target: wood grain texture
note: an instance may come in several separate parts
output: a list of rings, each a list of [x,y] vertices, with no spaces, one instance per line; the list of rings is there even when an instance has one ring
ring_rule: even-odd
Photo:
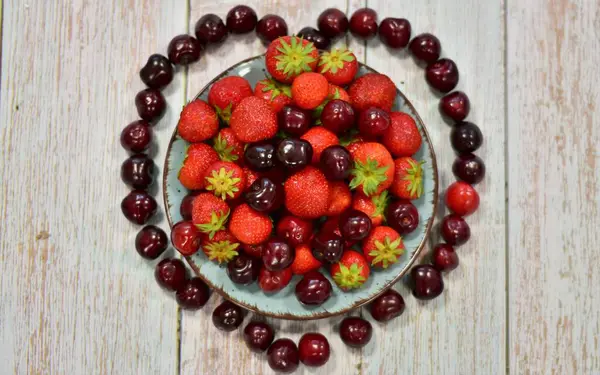
[[[453,59],[459,67],[460,81],[457,89],[466,92],[471,100],[471,113],[467,119],[481,126],[486,142],[476,153],[484,159],[488,168],[485,180],[476,187],[482,198],[478,212],[467,218],[472,234],[471,241],[457,249],[461,264],[458,269],[445,276],[446,289],[442,297],[426,303],[414,299],[405,285],[397,285],[407,304],[407,309],[403,316],[385,325],[375,325],[376,340],[366,347],[363,360],[365,374],[499,374],[505,372],[505,235],[504,125],[505,121],[503,59],[504,48],[503,21],[503,9],[500,3],[492,4],[475,0],[464,0],[459,3],[430,0],[421,2],[368,0],[366,5],[378,11],[380,21],[386,17],[400,17],[410,20],[414,35],[429,31],[440,38],[443,56]],[[406,51],[392,51],[375,39],[367,43],[366,63],[375,69],[390,76],[397,86],[407,94],[428,127],[437,156],[440,182],[440,198],[437,223],[447,212],[444,203],[444,189],[455,180],[450,167],[455,157],[449,141],[450,126],[443,121],[438,110],[439,96],[428,87],[424,78],[424,71]],[[441,240],[435,229],[428,248]]]
[[[508,96],[509,176],[509,193],[510,327],[510,362],[512,373],[520,374],[600,374],[600,301],[597,290],[600,280],[596,267],[600,240],[600,178],[598,162],[600,141],[599,118],[596,107],[600,98],[598,62],[600,58],[600,42],[597,31],[600,26],[600,13],[596,1],[540,0],[524,2],[509,0],[508,5]]]
[[[152,265],[142,261],[132,246],[138,227],[128,224],[120,212],[119,203],[128,191],[119,178],[119,166],[126,156],[119,143],[120,129],[137,118],[133,98],[143,86],[137,72],[151,53],[165,51],[169,38],[185,29],[185,2],[139,0],[98,2],[78,1],[4,0],[4,13],[0,116],[0,175],[2,179],[0,190],[0,361],[2,374],[173,374],[177,367],[177,310],[173,299],[160,291],[153,279]],[[167,137],[164,124],[173,124],[177,113],[170,110],[163,121],[155,127],[158,144],[154,151],[157,160],[163,160]],[[174,109],[182,106],[181,79],[177,80],[166,93]]]

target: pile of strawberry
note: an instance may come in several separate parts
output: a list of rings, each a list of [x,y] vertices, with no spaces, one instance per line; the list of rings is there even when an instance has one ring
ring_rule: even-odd
[[[178,180],[192,193],[183,201],[181,211],[185,221],[174,226],[172,236],[175,248],[188,257],[201,249],[210,260],[226,265],[229,277],[236,283],[247,284],[255,282],[266,292],[275,292],[287,286],[294,274],[305,276],[296,287],[296,294],[301,303],[316,305],[325,302],[331,294],[332,286],[319,270],[328,273],[342,291],[359,288],[368,280],[371,270],[386,268],[398,261],[405,251],[402,236],[414,230],[418,223],[418,212],[409,200],[418,199],[423,192],[422,163],[412,157],[421,147],[422,140],[414,120],[407,113],[391,112],[398,90],[386,75],[370,73],[357,78],[358,62],[351,50],[339,49],[319,53],[313,44],[297,36],[285,36],[272,41],[266,53],[266,68],[270,76],[259,82],[254,89],[243,77],[231,76],[215,82],[209,90],[208,102],[198,99],[187,104],[183,109],[177,128],[179,136],[190,143]],[[302,286],[321,285],[316,290]]]

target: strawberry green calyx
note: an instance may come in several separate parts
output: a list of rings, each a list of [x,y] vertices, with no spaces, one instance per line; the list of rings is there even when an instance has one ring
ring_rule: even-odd
[[[213,242],[205,246],[205,251],[208,256],[209,260],[214,260],[219,264],[228,262],[238,255],[237,248],[239,247],[239,243],[231,243],[228,239],[223,241],[219,241]]]
[[[417,162],[409,159],[410,168],[406,170],[406,176],[402,179],[409,182],[407,189],[410,195],[418,198],[422,195],[423,191],[422,165],[424,161]]]
[[[351,129],[345,134],[339,138],[340,145],[345,147],[349,146],[349,145],[357,142],[361,140],[356,136],[359,134],[359,131],[355,129]]]
[[[230,213],[229,209],[225,214],[221,211],[217,212],[212,212],[210,222],[202,224],[197,224],[196,227],[201,231],[209,236],[209,239],[212,239],[217,232],[224,229]]]
[[[234,162],[238,159],[238,155],[233,154],[234,148],[228,144],[226,139],[224,139],[220,134],[215,138],[213,147],[218,154],[221,160],[227,162]]]
[[[218,116],[221,120],[227,124],[229,124],[231,115],[232,113],[232,103],[230,103],[223,109],[219,108],[221,107],[215,106],[215,109]]]
[[[321,56],[319,64],[322,67],[321,72],[322,74],[329,71],[335,75],[339,69],[343,69],[345,62],[351,62],[355,60],[355,58],[351,51],[345,48],[337,48],[330,51],[324,52]]]
[[[368,255],[374,257],[371,263],[373,265],[381,265],[382,268],[387,268],[391,264],[396,263],[399,257],[404,253],[404,249],[401,238],[397,238],[396,240],[390,242],[390,238],[386,236],[383,242],[379,241],[374,242],[376,249],[370,251]]]
[[[364,194],[368,196],[375,194],[380,184],[388,180],[388,178],[385,173],[389,167],[387,166],[379,166],[376,160],[374,160],[367,158],[366,162],[355,161],[351,174],[353,177],[349,185],[351,189],[355,189],[361,186]]]
[[[362,286],[366,280],[362,273],[363,266],[358,266],[355,262],[348,267],[340,263],[339,266],[339,271],[333,277],[335,282],[341,289],[346,290],[358,288]]]
[[[387,208],[389,201],[388,190],[384,191],[380,194],[372,197],[372,201],[375,206],[375,210],[372,215],[372,217],[382,216],[385,218],[384,214]]]
[[[293,75],[298,75],[304,72],[312,71],[309,64],[315,62],[315,58],[309,55],[314,51],[314,43],[309,43],[303,47],[303,39],[295,37],[291,37],[289,45],[286,41],[281,40],[281,45],[276,49],[282,54],[274,58],[278,61],[276,67],[279,71],[281,71],[289,77]]]
[[[280,95],[284,95],[290,98],[292,97],[291,91],[291,87],[289,85],[285,85],[277,82],[272,79],[265,79],[259,82],[265,86],[262,89],[263,92],[271,92],[270,102],[272,101]]]
[[[235,195],[239,190],[239,184],[241,181],[241,179],[233,176],[234,171],[232,170],[227,171],[226,168],[220,168],[220,171],[213,170],[211,176],[205,177],[207,182],[206,190],[213,192],[215,196],[219,197],[224,200],[226,200],[228,196],[233,199]]]

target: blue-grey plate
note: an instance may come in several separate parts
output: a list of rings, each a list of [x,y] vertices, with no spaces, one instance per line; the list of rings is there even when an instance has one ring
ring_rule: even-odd
[[[227,275],[225,268],[208,260],[202,251],[186,259],[194,272],[225,298],[248,309],[268,316],[286,319],[303,320],[326,318],[347,312],[371,301],[406,274],[424,246],[427,237],[431,229],[438,195],[437,169],[435,155],[430,139],[423,123],[415,109],[402,92],[398,91],[397,98],[393,110],[408,113],[415,119],[424,141],[415,158],[424,161],[424,193],[420,199],[413,201],[419,212],[420,224],[414,232],[403,238],[406,249],[405,253],[397,263],[384,270],[372,270],[371,276],[362,288],[349,292],[343,292],[335,286],[327,271],[323,269],[323,274],[329,278],[334,286],[334,292],[331,298],[319,307],[308,307],[301,305],[295,297],[294,288],[300,277],[296,275],[286,288],[274,294],[264,294],[256,283],[249,286],[240,286],[232,282]],[[182,200],[188,192],[180,183],[177,176],[184,159],[188,142],[180,138],[175,129],[167,151],[164,169],[164,200],[168,221],[171,226],[182,219],[179,208]],[[259,80],[266,78],[264,56],[258,56],[243,61],[233,66],[222,73],[200,91],[196,97],[207,101],[208,91],[212,84],[223,77],[236,75],[246,78],[253,87]],[[358,76],[376,71],[361,63]]]

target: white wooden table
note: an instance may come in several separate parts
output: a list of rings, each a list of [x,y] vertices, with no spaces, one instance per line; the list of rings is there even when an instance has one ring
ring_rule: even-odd
[[[419,304],[403,286],[399,287],[409,306],[402,317],[386,325],[375,324],[374,340],[363,350],[347,350],[335,330],[341,318],[305,323],[272,321],[279,335],[298,339],[302,332],[317,330],[328,335],[333,347],[332,359],[323,369],[297,371],[304,374],[600,374],[600,311],[598,259],[600,248],[600,183],[599,172],[600,120],[596,106],[600,98],[600,14],[597,0],[453,0],[367,0],[381,15],[409,18],[415,32],[434,32],[442,42],[443,54],[454,59],[460,68],[460,86],[472,100],[470,120],[480,125],[486,140],[479,154],[487,163],[487,179],[477,187],[483,200],[478,213],[468,219],[474,236],[460,251],[461,266],[446,278],[447,289],[440,299]],[[126,156],[118,141],[121,128],[137,117],[132,98],[142,87],[137,72],[151,52],[164,52],[171,37],[193,30],[194,21],[209,11],[223,17],[237,1],[175,0],[3,0],[0,117],[0,374],[270,374],[266,360],[247,351],[239,333],[225,334],[213,328],[209,315],[220,299],[214,297],[202,311],[182,314],[172,297],[161,291],[153,280],[152,265],[142,260],[132,247],[137,228],[122,218],[118,204],[128,190],[119,179],[119,166]],[[377,41],[362,44],[349,37],[349,43],[362,61],[387,74],[407,93],[428,126],[437,152],[442,187],[452,181],[451,164],[454,158],[448,139],[449,127],[439,117],[436,97],[424,82],[423,73],[405,53],[391,53]],[[232,39],[218,49],[210,49],[200,62],[178,76],[166,92],[170,111],[155,129],[158,140],[155,157],[160,165],[180,107],[216,74],[242,59],[265,51],[254,35]],[[308,25],[314,26],[319,13],[328,5],[352,12],[367,1],[244,0],[260,14],[282,14],[293,33]],[[167,229],[163,215],[157,223]]]

